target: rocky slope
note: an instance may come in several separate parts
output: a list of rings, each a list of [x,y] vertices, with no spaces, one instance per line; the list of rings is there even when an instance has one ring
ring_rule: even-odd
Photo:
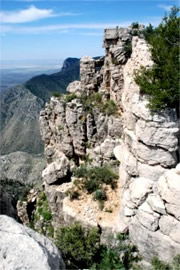
[[[76,220],[87,226],[100,226],[102,231],[102,241],[115,231],[124,232],[129,230],[130,237],[138,247],[145,259],[149,260],[155,255],[166,261],[171,261],[174,255],[180,253],[180,244],[178,234],[180,223],[178,209],[180,202],[179,192],[180,188],[180,178],[178,160],[178,139],[180,134],[179,123],[175,110],[170,109],[160,113],[151,113],[147,107],[148,103],[146,97],[140,94],[140,90],[134,80],[134,72],[139,69],[141,65],[148,67],[152,66],[151,56],[148,45],[139,31],[139,36],[134,36],[135,30],[130,28],[126,29],[118,28],[114,29],[106,29],[104,36],[105,57],[98,60],[88,57],[83,57],[80,62],[80,81],[72,82],[66,90],[70,93],[68,97],[52,98],[40,115],[40,128],[45,147],[45,156],[48,164],[42,174],[45,184],[45,189],[52,213],[55,229],[61,224],[68,224]],[[66,196],[66,192],[75,185],[75,179],[71,176],[74,168],[79,167],[83,162],[87,166],[102,166],[107,163],[113,170],[117,165],[115,158],[120,162],[119,175],[116,192],[107,191],[108,197],[103,210],[98,208],[92,197],[86,193],[76,200],[72,201]],[[106,210],[110,201],[111,212]],[[171,232],[166,224],[170,224]],[[166,252],[163,247],[167,247]]]
[[[34,231],[29,228],[18,223],[13,219],[2,214],[0,217],[0,268],[8,270],[22,270],[26,269],[29,270],[36,269],[40,270],[65,269],[64,263],[60,253],[54,244],[47,238]]]
[[[22,151],[30,153],[34,153],[38,154],[43,152],[43,144],[40,136],[38,119],[40,110],[44,107],[45,102],[52,96],[52,92],[56,91],[65,93],[66,89],[66,86],[72,81],[79,78],[79,59],[73,58],[68,58],[65,62],[62,70],[58,73],[50,75],[44,75],[35,77],[30,80],[23,85],[16,86],[9,89],[2,93],[1,94],[0,119],[0,123],[1,129],[0,134],[1,138],[0,147],[0,154],[2,155],[10,153],[17,151]]]

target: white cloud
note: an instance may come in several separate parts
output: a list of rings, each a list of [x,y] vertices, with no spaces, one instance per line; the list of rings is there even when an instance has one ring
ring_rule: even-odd
[[[169,12],[170,10],[171,12],[172,5],[166,5],[160,4],[157,6],[165,11]]]
[[[126,22],[122,23],[114,23],[98,24],[94,23],[80,24],[62,24],[50,25],[42,26],[24,27],[16,27],[18,26],[10,27],[6,27],[2,28],[1,32],[10,32],[14,33],[31,34],[36,34],[52,32],[57,32],[62,30],[79,29],[98,29],[113,28],[117,26],[118,25],[124,27],[129,25],[132,23]]]
[[[69,16],[78,15],[68,12],[64,12],[57,14],[56,15],[52,9],[39,9],[32,5],[27,9],[16,11],[1,11],[0,14],[0,22],[3,23],[22,23],[34,21],[45,18],[53,17],[58,16]]]
[[[32,26],[34,27],[29,26],[25,27],[21,26],[10,26],[2,25],[0,32],[2,33],[6,33],[27,34],[45,34],[53,32],[60,33],[69,33],[69,30],[92,30],[92,32],[86,32],[88,33],[83,32],[79,33],[81,35],[98,36],[101,34],[96,32],[96,30],[103,30],[106,28],[113,28],[117,26],[121,27],[125,27],[129,26],[133,22],[129,21],[123,21],[125,22],[107,23],[91,23],[71,24],[57,24],[53,25],[37,26]],[[146,27],[150,22],[153,26],[157,26],[160,23],[161,19],[160,17],[154,17],[156,16],[152,17],[148,17],[148,22],[146,21],[139,22],[140,24],[144,24]]]

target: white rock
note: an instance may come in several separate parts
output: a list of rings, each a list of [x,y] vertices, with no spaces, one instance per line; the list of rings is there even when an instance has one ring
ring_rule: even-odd
[[[150,194],[147,199],[147,202],[151,207],[154,211],[162,214],[166,214],[165,207],[164,203],[160,197],[160,196],[154,194]]]
[[[172,169],[165,173],[165,175],[161,176],[158,182],[158,189],[159,193],[163,200],[164,200],[168,203],[178,205],[180,206],[180,175],[176,174],[176,173],[175,169]]]
[[[113,151],[114,155],[118,161],[121,161],[121,146],[119,145],[117,146],[113,149]]]
[[[138,222],[137,218],[134,218],[132,222],[130,223],[129,228],[129,234],[130,238],[135,244],[142,255],[144,257],[149,261],[155,256],[157,256],[160,260],[171,263],[175,255],[180,254],[180,244],[174,241],[169,237],[165,235],[159,230],[155,231],[156,232],[152,231],[149,230]]]
[[[179,130],[177,127],[173,128],[165,128],[155,127],[153,126],[153,122],[147,122],[143,120],[139,120],[136,124],[136,131],[137,139],[141,141],[147,145],[155,146],[164,148],[171,152],[172,151],[176,151],[178,147],[178,139],[177,137]]]
[[[153,210],[152,209],[148,203],[147,204],[147,200],[141,205],[140,206],[138,209],[143,211],[144,212],[148,213],[152,215],[154,214]]]
[[[42,174],[43,180],[47,182],[49,184],[51,184],[57,181],[58,180],[63,179],[68,174],[70,165],[69,161],[65,155],[62,155],[62,157],[53,162],[47,166],[45,170],[43,170]]]
[[[82,91],[82,86],[80,81],[73,81],[73,82],[69,84],[67,88],[67,92],[70,93],[80,94]]]
[[[158,181],[160,176],[164,174],[165,173],[167,169],[166,169],[159,165],[155,166],[151,166],[147,164],[144,164],[140,162],[138,162],[138,173],[140,177],[144,177],[154,181]]]
[[[168,215],[167,216],[163,215],[160,219],[159,223],[160,229],[163,233],[169,236],[176,242],[180,244],[180,222],[179,222],[174,218],[172,216]]]
[[[132,202],[137,206],[139,206],[145,199],[147,195],[148,194],[153,191],[152,190],[153,181],[152,181],[148,179],[144,178],[140,177],[142,178],[136,178],[130,185],[130,197]]]
[[[165,206],[168,213],[174,216],[174,217],[180,221],[180,206],[177,201],[177,204],[166,203]]]
[[[150,214],[139,209],[136,215],[137,218],[142,225],[148,229],[152,231],[156,231],[158,229],[159,223],[159,219],[160,215],[156,213],[152,214],[152,213]]]
[[[55,245],[49,239],[27,227],[20,224],[13,219],[5,215],[1,215],[0,218],[0,269],[7,270],[37,270],[66,269],[61,255]]]
[[[124,215],[128,217],[131,216],[133,216],[135,214],[135,210],[131,209],[127,207],[124,207]]]

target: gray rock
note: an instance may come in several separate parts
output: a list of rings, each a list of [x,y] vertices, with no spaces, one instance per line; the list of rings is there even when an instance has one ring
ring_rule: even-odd
[[[163,201],[160,197],[160,196],[154,194],[150,194],[147,199],[147,202],[155,212],[157,212],[161,214],[166,214],[164,202]]]
[[[144,201],[146,197],[152,190],[153,182],[151,180],[144,178],[136,178],[130,185],[130,197],[132,202],[137,206],[138,206]]]
[[[68,174],[69,173],[70,165],[69,161],[65,155],[62,155],[61,157],[47,166],[46,169],[43,170],[42,175],[43,179],[49,184],[52,184],[60,180],[60,181],[64,181],[61,179],[64,179]]]
[[[60,253],[53,243],[47,238],[34,231],[29,228],[18,223],[13,219],[4,215],[0,215],[0,253],[1,269],[12,270],[48,270],[54,270],[65,269],[64,263]]]
[[[142,208],[137,211],[137,215],[136,216],[139,222],[145,227],[149,230],[152,231],[156,231],[158,229],[159,223],[159,219],[160,215],[156,213],[152,213],[150,214],[146,212],[141,210]]]
[[[151,259],[155,256],[159,258],[160,260],[171,263],[174,257],[178,254],[180,254],[180,244],[177,243],[172,240],[169,236],[165,235],[161,232],[158,230],[154,232],[149,230],[139,223],[137,219],[135,217],[131,223],[130,222],[129,229],[129,235],[131,240],[135,243],[141,254],[147,261],[151,261]]]
[[[180,221],[179,223],[176,219],[169,215],[165,215],[161,217],[159,221],[159,226],[162,233],[169,236],[170,238],[179,244],[180,244]]]

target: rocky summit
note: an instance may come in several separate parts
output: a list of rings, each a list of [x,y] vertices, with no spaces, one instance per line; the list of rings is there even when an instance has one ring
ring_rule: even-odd
[[[139,86],[135,83],[134,74],[141,66],[152,67],[152,62],[150,49],[141,32],[141,26],[136,32],[130,27],[128,28],[105,29],[104,38],[105,57],[97,59],[87,56],[83,57],[80,61],[80,81],[73,81],[67,88],[68,95],[57,98],[53,97],[40,113],[40,130],[45,147],[46,167],[42,174],[45,185],[45,190],[52,213],[54,227],[78,221],[85,226],[97,226],[101,228],[102,234],[102,241],[106,241],[110,233],[129,231],[130,238],[138,248],[143,257],[149,261],[155,256],[170,263],[175,255],[180,253],[180,241],[179,237],[180,223],[179,209],[180,205],[180,174],[178,160],[178,139],[180,135],[179,122],[175,109],[167,109],[162,112],[152,113],[148,107],[148,99],[140,93]],[[68,190],[73,188],[76,180],[73,173],[74,169],[80,168],[82,164],[91,167],[109,166],[119,173],[116,189],[111,191],[104,183],[107,198],[102,209],[98,208],[91,195],[86,192],[81,194],[79,198],[72,201],[67,195]]]

